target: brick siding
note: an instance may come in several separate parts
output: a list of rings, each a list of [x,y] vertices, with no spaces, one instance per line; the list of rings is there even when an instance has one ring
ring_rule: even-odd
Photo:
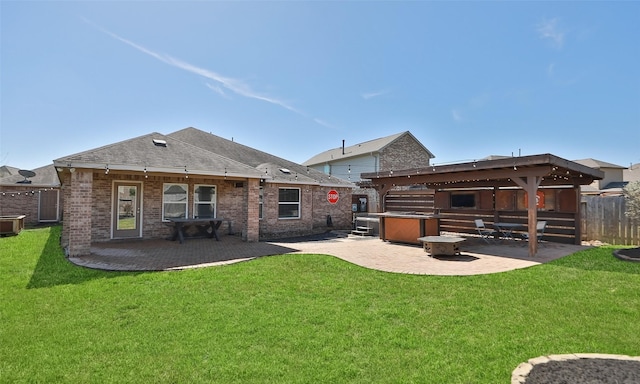
[[[32,186],[25,186],[18,184],[12,185],[0,186],[0,216],[4,216],[25,215],[24,223],[28,225],[35,225],[39,223],[39,219],[38,215],[40,194],[58,194],[58,214],[59,216],[63,198],[59,188],[43,188]]]
[[[121,174],[114,171],[110,173],[77,170],[72,174],[66,172],[62,175],[63,189],[66,201],[63,226],[62,243],[70,255],[79,255],[89,252],[91,242],[110,241],[112,230],[113,190],[115,182],[141,183],[141,191],[142,237],[146,239],[153,238],[165,238],[171,234],[171,228],[162,219],[162,203],[163,185],[167,183],[188,184],[188,205],[189,217],[193,212],[193,195],[196,184],[215,185],[217,194],[216,203],[217,216],[229,220],[221,225],[220,234],[227,234],[232,229],[235,234],[242,235],[245,241],[257,241],[261,238],[274,238],[307,234],[327,230],[327,215],[331,215],[334,229],[349,229],[351,225],[351,188],[334,188],[304,185],[268,184],[264,187],[263,220],[258,219],[258,205],[259,183],[258,179],[242,180],[229,180],[221,178],[210,178],[174,176],[135,175]],[[280,187],[301,188],[301,219],[278,219],[278,191]],[[330,204],[327,200],[327,192],[333,188],[339,192],[340,198],[337,204]]]
[[[408,169],[428,166],[430,162],[429,154],[425,150],[422,145],[410,136],[409,135],[405,135],[398,139],[385,148],[380,153],[380,170],[393,170]]]

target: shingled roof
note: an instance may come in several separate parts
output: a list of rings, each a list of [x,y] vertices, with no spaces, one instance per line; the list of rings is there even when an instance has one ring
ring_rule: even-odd
[[[259,171],[263,178],[268,181],[304,184],[317,184],[339,186],[354,186],[350,182],[327,175],[321,172],[273,155],[203,131],[195,128],[189,127],[167,135],[167,136],[193,145],[208,151],[242,163],[252,167]]]
[[[595,169],[608,168],[624,169],[625,167],[618,165],[591,158],[586,158],[588,159],[572,160],[576,163],[584,165]]]
[[[54,160],[54,166],[59,167],[67,167],[120,170],[177,173],[186,173],[200,175],[212,175],[219,176],[260,178],[264,176],[253,167],[171,137],[156,132],[149,134],[61,158]]]
[[[350,146],[344,147],[334,148],[316,155],[301,164],[306,165],[311,165],[320,164],[336,160],[350,158],[360,156],[366,154],[379,152],[383,150],[388,146],[405,135],[411,136],[415,141],[421,145],[431,158],[436,157],[426,148],[408,131],[404,131],[396,134],[363,142]]]
[[[33,187],[60,187],[60,182],[55,167],[51,164],[45,166],[33,169],[35,176],[28,178],[29,183],[23,184],[22,183],[25,179],[25,177],[19,174],[17,169],[10,175],[0,178],[0,185],[6,186],[9,185],[27,185]]]

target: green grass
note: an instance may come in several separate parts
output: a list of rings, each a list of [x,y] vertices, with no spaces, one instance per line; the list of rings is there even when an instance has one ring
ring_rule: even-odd
[[[548,264],[500,274],[465,277],[412,276],[368,270],[324,255],[290,255],[269,257],[229,266],[174,272],[126,273],[95,271],[68,264],[58,244],[60,227],[26,230],[17,237],[0,238],[0,383],[126,383],[212,383],[508,383],[513,369],[521,362],[540,355],[585,352],[638,355],[640,348],[640,263],[621,262],[611,255],[612,248],[598,248],[580,252]]]

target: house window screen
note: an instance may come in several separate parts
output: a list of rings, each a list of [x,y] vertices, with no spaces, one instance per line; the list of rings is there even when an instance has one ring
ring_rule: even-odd
[[[300,218],[300,189],[296,188],[279,188],[279,218]]]
[[[163,184],[163,203],[162,220],[165,221],[175,218],[186,218],[188,213],[187,198],[187,194],[188,186],[185,184]]]
[[[216,217],[216,186],[212,185],[195,185],[194,194],[194,218],[211,218]]]

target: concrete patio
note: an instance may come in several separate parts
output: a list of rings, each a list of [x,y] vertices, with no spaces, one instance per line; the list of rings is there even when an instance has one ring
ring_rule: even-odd
[[[432,258],[419,246],[386,242],[374,237],[357,237],[334,231],[325,235],[312,238],[292,239],[264,242],[243,242],[239,237],[227,235],[220,237],[220,241],[209,239],[190,239],[183,244],[166,240],[113,241],[92,244],[91,255],[69,258],[73,264],[90,268],[118,271],[163,271],[226,265],[271,255],[312,253],[329,255],[366,268],[395,273],[434,275],[471,275],[497,273],[541,264],[563,257],[589,247],[555,243],[543,243],[535,258],[528,257],[528,248],[520,241],[507,240],[493,244],[487,244],[477,237],[468,237],[460,247],[462,255]]]

